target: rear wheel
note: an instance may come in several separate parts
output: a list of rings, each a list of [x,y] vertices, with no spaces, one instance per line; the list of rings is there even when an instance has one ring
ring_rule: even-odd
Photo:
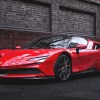
[[[70,77],[71,73],[71,61],[68,55],[65,54],[61,54],[58,58],[55,65],[54,69],[55,73],[55,77],[59,80],[64,81],[68,79]]]

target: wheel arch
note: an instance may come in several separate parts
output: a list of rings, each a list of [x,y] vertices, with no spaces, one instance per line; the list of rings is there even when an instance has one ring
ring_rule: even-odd
[[[72,72],[72,57],[71,56],[68,52],[64,51],[66,52],[61,52],[58,57],[58,59],[61,55],[65,55],[68,56],[69,60],[70,58],[71,66],[71,74]],[[55,63],[53,71],[54,70],[55,77],[57,78],[56,69],[55,64],[56,66],[56,61]]]
[[[70,59],[71,63],[72,63],[72,59],[71,55],[67,52],[62,52],[62,54],[61,52],[59,56],[63,54],[67,55]]]

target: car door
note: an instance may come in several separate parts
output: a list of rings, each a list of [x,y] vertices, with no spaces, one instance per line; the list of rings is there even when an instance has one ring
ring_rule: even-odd
[[[72,61],[75,63],[77,63],[77,66],[75,66],[76,68],[74,69],[77,69],[77,73],[79,71],[83,71],[93,67],[94,65],[95,60],[96,50],[91,49],[93,48],[89,49],[85,48],[87,49],[81,49],[79,50],[79,54],[76,54],[76,50],[72,50],[72,54],[73,52],[75,56],[75,60]],[[70,46],[69,44],[70,48],[74,48],[77,47],[75,46],[79,44],[83,44],[87,46],[88,46],[88,40],[85,39],[80,37],[72,37],[71,41],[70,42]]]
[[[96,59],[96,68],[100,70],[100,44],[99,43],[95,43],[97,44],[94,44],[94,48],[97,52]]]

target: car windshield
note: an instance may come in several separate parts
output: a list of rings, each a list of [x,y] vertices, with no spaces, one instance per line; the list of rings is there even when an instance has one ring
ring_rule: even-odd
[[[48,37],[43,37],[37,40],[33,40],[21,47],[24,49],[29,49],[42,48],[67,48],[68,46],[68,45],[70,38],[67,36],[52,36]]]

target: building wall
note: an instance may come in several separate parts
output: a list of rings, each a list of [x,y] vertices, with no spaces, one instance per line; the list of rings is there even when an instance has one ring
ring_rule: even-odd
[[[99,37],[100,35],[100,4],[83,0],[0,0],[0,49],[8,48],[12,48],[16,46],[24,43],[34,38],[39,37],[44,35],[57,34],[61,34],[59,33],[66,34],[73,34],[71,33],[82,35],[95,36],[95,35]]]

